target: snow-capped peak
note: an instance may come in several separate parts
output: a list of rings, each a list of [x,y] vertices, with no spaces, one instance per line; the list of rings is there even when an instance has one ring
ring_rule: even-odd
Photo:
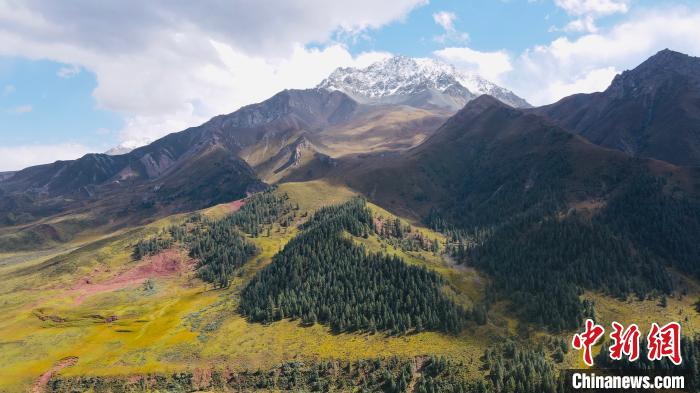
[[[452,65],[428,58],[411,58],[403,56],[395,56],[381,60],[361,69],[349,67],[338,68],[316,87],[332,90],[339,90],[361,101],[387,101],[389,96],[393,98],[388,101],[395,102],[401,97],[406,98],[429,92],[433,94],[429,101],[444,103],[449,101],[449,106],[461,107],[470,100],[482,94],[489,94],[509,105],[517,107],[530,106],[527,102],[506,89],[500,87],[475,74],[468,74],[460,72]],[[448,96],[437,99],[434,94]]]

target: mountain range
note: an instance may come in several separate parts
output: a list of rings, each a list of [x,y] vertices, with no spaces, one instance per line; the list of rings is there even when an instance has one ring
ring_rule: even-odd
[[[570,96],[552,105],[534,108],[511,92],[481,78],[460,73],[454,67],[433,60],[390,57],[362,69],[339,68],[315,88],[304,90],[285,90],[260,103],[246,106],[230,114],[217,116],[202,125],[174,133],[122,155],[89,154],[77,160],[57,162],[25,169],[0,177],[0,224],[32,226],[31,222],[67,211],[83,211],[97,208],[129,222],[173,212],[194,209],[237,198],[281,181],[334,177],[363,190],[370,198],[384,194],[399,207],[415,205],[410,200],[431,200],[441,193],[430,191],[440,176],[448,183],[438,187],[453,199],[460,193],[457,180],[479,177],[479,171],[494,171],[486,164],[514,166],[527,153],[534,164],[511,168],[519,173],[504,172],[501,182],[513,181],[515,175],[534,187],[539,176],[548,171],[543,157],[535,158],[535,150],[559,155],[577,170],[591,171],[587,162],[607,162],[632,157],[650,157],[667,163],[658,163],[669,172],[694,173],[691,169],[675,168],[700,166],[700,116],[699,59],[664,49],[631,71],[619,74],[605,92]],[[382,177],[359,172],[359,168],[371,168],[379,173],[405,166],[406,176],[391,176],[390,185],[400,178],[414,183],[395,185],[399,189],[411,186],[413,197],[396,200],[395,189],[367,183]],[[540,146],[532,146],[535,137],[525,133],[533,124],[556,133],[562,141],[573,134],[580,135],[562,146],[542,142]],[[478,133],[454,137],[444,144],[452,130],[484,124]],[[496,107],[498,116],[484,119]],[[425,211],[420,202],[412,211]],[[619,155],[605,149],[610,148],[623,152]],[[463,162],[470,157],[477,161]]]
[[[588,317],[602,324],[680,321],[683,332],[683,371],[694,384],[700,379],[700,317],[697,300],[700,296],[700,108],[699,59],[665,49],[633,69],[619,74],[604,92],[569,96],[551,105],[533,107],[506,89],[433,60],[392,57],[361,69],[339,68],[313,89],[281,91],[263,102],[252,104],[122,154],[95,154],[0,174],[0,333],[4,364],[0,371],[0,391],[82,391],[386,391],[564,392],[557,372],[581,367],[581,355],[567,344]],[[602,345],[595,364],[608,362],[607,345]],[[669,362],[651,362],[643,367],[664,368]]]

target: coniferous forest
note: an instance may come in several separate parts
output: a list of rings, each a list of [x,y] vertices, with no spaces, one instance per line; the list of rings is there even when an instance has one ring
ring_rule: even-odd
[[[584,289],[598,290],[618,298],[625,298],[631,294],[639,299],[670,293],[674,288],[665,267],[673,266],[684,272],[698,277],[700,266],[700,244],[695,241],[700,230],[700,203],[677,190],[673,190],[662,180],[632,171],[630,179],[619,187],[619,191],[597,211],[592,214],[581,214],[574,211],[546,214],[522,214],[488,226],[470,227],[444,218],[434,209],[426,218],[430,226],[447,234],[449,243],[446,251],[459,261],[480,268],[494,278],[490,298],[506,298],[511,302],[513,310],[524,320],[558,331],[577,328],[590,307],[578,298]],[[561,206],[561,201],[551,204]]]
[[[279,224],[286,226],[291,222],[292,216],[288,214],[293,210],[292,205],[288,202],[289,198],[286,194],[279,195],[274,192],[275,188],[271,188],[247,199],[244,204],[238,211],[224,219],[229,225],[237,227],[242,231],[256,237],[261,233],[264,226],[269,226],[286,216]]]
[[[215,221],[206,220],[192,230],[187,239],[187,245],[190,251],[190,256],[199,262],[197,274],[202,280],[214,283],[221,287],[227,287],[234,272],[256,253],[256,247],[241,234],[236,226],[231,225],[229,218]]]
[[[665,293],[671,290],[671,280],[661,264],[648,254],[635,251],[626,240],[602,225],[580,218],[574,214],[563,219],[525,220],[505,226],[472,252],[471,256],[475,266],[482,269],[494,277],[494,289],[507,297],[522,318],[551,328],[555,331],[574,329],[578,327],[584,311],[582,303],[579,299],[580,288],[597,289],[617,297],[624,297],[631,292],[642,299],[654,289]]]
[[[134,260],[139,260],[146,256],[154,255],[170,247],[174,244],[173,238],[157,236],[152,238],[144,239],[139,240],[133,249],[132,256]]]
[[[293,209],[286,194],[277,195],[272,188],[248,198],[239,210],[220,219],[210,219],[198,214],[192,215],[185,223],[170,226],[167,230],[154,237],[140,240],[134,247],[132,254],[135,261],[149,255],[153,255],[177,243],[187,248],[190,256],[198,261],[197,276],[205,281],[213,283],[220,287],[227,287],[233,274],[257,252],[256,247],[244,237],[244,232],[256,238],[265,226],[269,228],[275,222],[285,226],[290,224],[293,214]]]
[[[302,322],[310,324],[317,322],[330,325],[335,332],[354,331],[385,331],[396,335],[413,330],[436,330],[455,333],[461,330],[467,318],[467,312],[446,297],[441,290],[444,281],[439,275],[422,268],[407,265],[398,257],[367,252],[347,238],[346,232],[355,236],[367,237],[372,227],[372,216],[363,199],[354,199],[344,204],[320,209],[300,228],[304,231],[288,243],[282,251],[274,257],[273,262],[256,276],[241,292],[240,310],[253,321],[265,323],[286,318],[301,318]]]

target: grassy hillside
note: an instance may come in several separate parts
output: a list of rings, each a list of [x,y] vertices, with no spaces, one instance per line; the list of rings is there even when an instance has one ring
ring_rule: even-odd
[[[568,367],[579,364],[576,352],[568,351],[560,364],[553,359],[560,340],[570,341],[570,330],[556,335],[522,323],[510,312],[507,301],[491,303],[485,324],[471,323],[458,334],[427,331],[403,335],[363,332],[334,333],[328,326],[287,319],[265,324],[250,322],[238,312],[241,291],[299,231],[297,227],[321,207],[349,200],[355,193],[321,182],[282,184],[274,193],[288,196],[295,209],[293,222],[284,227],[279,219],[256,236],[244,235],[260,251],[243,265],[231,279],[229,288],[218,289],[196,277],[196,265],[185,250],[172,249],[135,261],[132,255],[134,245],[141,239],[152,237],[173,225],[187,221],[189,214],[176,215],[111,237],[71,243],[71,247],[33,253],[3,255],[0,264],[0,359],[5,365],[0,372],[0,391],[25,391],[53,369],[56,373],[52,380],[92,376],[123,381],[139,376],[183,372],[206,377],[218,373],[272,370],[286,362],[353,361],[397,356],[413,363],[412,387],[419,383],[424,355],[444,356],[463,371],[462,379],[480,381],[485,373],[481,355],[492,348],[499,357],[499,344],[510,338],[521,348],[542,346],[544,354],[540,360],[554,367]],[[444,254],[447,237],[410,220],[398,218],[398,224],[406,230],[400,239],[388,232],[363,236],[343,235],[369,252],[379,252],[400,257],[406,264],[424,267],[446,280],[442,292],[467,310],[486,301],[490,278]],[[586,292],[581,296],[594,302],[597,317],[604,323],[615,318],[623,322],[680,320],[686,333],[700,330],[700,318],[692,306],[700,295],[700,287],[684,274],[674,273],[674,280],[682,281],[685,294],[668,296],[666,307],[658,306],[659,300],[616,300],[598,292]],[[199,212],[210,219],[220,219],[239,210],[245,201],[222,204]],[[396,222],[397,216],[377,205],[369,204],[375,228]],[[417,237],[425,240],[426,248],[410,246]],[[433,239],[439,244],[437,252],[430,249]]]
[[[195,277],[186,253],[169,253],[166,258],[179,262],[178,269],[162,271],[153,266],[161,255],[134,262],[131,252],[138,239],[153,235],[186,217],[180,214],[117,236],[82,245],[71,251],[58,250],[56,255],[41,256],[1,267],[0,328],[3,349],[2,360],[6,365],[0,373],[0,390],[21,391],[63,359],[77,356],[77,363],[60,371],[62,375],[127,375],[201,368],[232,366],[242,369],[270,367],[301,356],[308,359],[358,359],[397,355],[405,357],[434,353],[475,361],[491,333],[485,328],[455,336],[431,332],[399,337],[376,334],[335,334],[321,325],[302,327],[299,322],[286,320],[266,325],[250,323],[236,312],[239,290],[298,232],[294,227],[284,228],[274,223],[270,236],[248,237],[261,250],[241,270],[228,289],[217,290]],[[351,197],[351,192],[340,190],[324,202],[318,190],[326,190],[331,186],[322,183],[284,185],[276,192],[287,192],[294,202],[296,197],[313,193],[315,198],[299,198],[299,208],[307,211]],[[405,256],[413,262],[444,269],[436,256],[429,262],[414,256]],[[231,208],[221,204],[202,213],[215,216]]]

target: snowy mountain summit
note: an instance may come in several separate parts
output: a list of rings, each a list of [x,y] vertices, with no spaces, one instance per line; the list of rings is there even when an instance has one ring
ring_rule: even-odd
[[[513,107],[530,107],[527,102],[510,91],[495,84],[475,74],[468,74],[460,72],[452,65],[426,58],[412,58],[401,56],[394,56],[374,63],[365,68],[340,67],[316,87],[331,90],[339,90],[364,103],[406,104],[416,106],[438,107],[456,110],[461,108],[469,101],[483,94],[488,94]]]

